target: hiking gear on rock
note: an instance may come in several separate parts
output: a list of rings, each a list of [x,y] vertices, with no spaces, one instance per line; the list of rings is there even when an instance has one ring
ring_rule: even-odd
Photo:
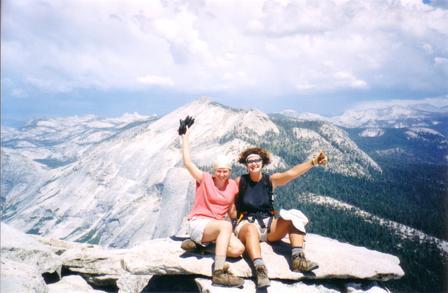
[[[255,266],[256,280],[256,287],[258,288],[262,288],[270,286],[270,281],[268,277],[268,274],[267,269],[265,265],[257,265],[259,266]]]
[[[198,246],[194,241],[190,239],[187,239],[182,242],[181,247],[184,250],[190,252],[195,250],[199,247]]]
[[[197,253],[203,255],[207,253],[212,254],[216,253],[215,252],[215,245],[214,243],[205,245],[206,246],[197,243],[191,239],[187,239],[182,242],[181,247],[184,251],[193,253]]]
[[[181,118],[180,121],[178,131],[179,135],[184,135],[186,133],[187,127],[189,128],[193,125],[194,121],[195,121],[193,117],[189,116],[186,116],[186,118],[182,120]]]
[[[288,209],[290,210],[281,209],[279,213],[279,217],[285,220],[290,220],[295,228],[300,231],[304,233],[306,233],[305,226],[308,222],[308,218],[300,211],[295,209]]]
[[[242,278],[235,276],[230,272],[228,270],[229,267],[227,262],[222,270],[217,270],[213,271],[212,278],[212,285],[218,286],[237,287],[243,287],[244,281]]]
[[[319,267],[320,266],[316,263],[306,259],[304,254],[303,252],[292,256],[292,271],[305,272],[309,272]]]

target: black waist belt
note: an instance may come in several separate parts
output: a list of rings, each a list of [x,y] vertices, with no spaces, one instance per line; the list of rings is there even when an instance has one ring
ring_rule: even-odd
[[[267,226],[267,233],[271,232],[270,231],[270,227],[273,219],[273,216],[274,212],[269,213],[265,212],[250,213],[245,212],[241,213],[240,219],[238,222],[240,222],[240,220],[244,219],[248,220],[250,223],[254,223],[255,221],[256,220],[261,228],[265,230],[266,226],[263,220],[266,218],[270,218],[269,219]]]

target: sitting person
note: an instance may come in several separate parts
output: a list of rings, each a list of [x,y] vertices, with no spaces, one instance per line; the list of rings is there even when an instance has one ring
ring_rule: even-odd
[[[228,270],[228,264],[225,263],[226,256],[233,257],[240,257],[244,251],[244,245],[234,236],[231,222],[225,219],[238,191],[238,187],[235,181],[230,179],[231,171],[231,161],[227,158],[221,156],[216,159],[213,164],[214,175],[212,175],[199,169],[192,161],[190,156],[189,133],[189,128],[195,120],[188,116],[185,120],[181,120],[181,125],[179,129],[179,134],[182,135],[182,148],[183,162],[188,171],[196,181],[196,189],[195,200],[191,211],[188,216],[188,228],[191,240],[187,240],[182,243],[182,248],[186,250],[192,250],[196,244],[201,245],[208,243],[215,242],[215,258],[212,276],[212,284],[222,286],[241,287],[245,280],[231,274]]]
[[[257,147],[246,149],[241,153],[238,161],[246,166],[248,174],[242,175],[236,179],[239,186],[239,191],[235,204],[238,220],[235,229],[235,233],[244,244],[249,257],[253,262],[257,279],[256,284],[258,288],[270,286],[270,281],[267,275],[267,270],[262,258],[261,252],[260,241],[266,241],[273,242],[278,241],[288,234],[292,249],[292,271],[307,272],[318,268],[317,264],[306,259],[304,253],[304,244],[305,226],[308,220],[299,210],[281,210],[278,218],[274,218],[273,199],[272,195],[275,188],[286,184],[303,174],[315,166],[325,164],[328,159],[322,151],[310,161],[299,164],[287,171],[270,175],[262,173],[262,168],[270,163],[270,157],[266,150]]]

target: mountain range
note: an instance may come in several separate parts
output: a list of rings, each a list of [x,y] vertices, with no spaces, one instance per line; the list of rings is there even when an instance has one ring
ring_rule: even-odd
[[[206,97],[197,100],[161,117],[130,114],[115,119],[98,118],[94,116],[42,119],[31,121],[21,129],[2,127],[2,189],[3,219],[23,231],[70,240],[85,241],[119,247],[128,246],[149,238],[166,237],[176,232],[190,207],[194,192],[194,183],[182,165],[180,151],[180,141],[176,131],[179,119],[189,115],[195,116],[196,121],[191,132],[192,158],[202,168],[207,169],[217,154],[226,154],[236,160],[238,153],[248,146],[262,145],[273,151],[273,163],[270,170],[285,169],[291,167],[293,163],[285,161],[283,154],[293,150],[297,158],[305,160],[322,149],[331,157],[325,172],[367,179],[383,171],[373,157],[359,147],[364,139],[380,141],[388,132],[399,129],[405,143],[368,151],[379,156],[411,156],[405,145],[427,144],[440,150],[437,158],[439,163],[446,164],[448,140],[439,128],[445,126],[448,118],[435,110],[431,124],[420,124],[431,118],[427,111],[406,110],[402,107],[372,112],[366,121],[364,112],[346,112],[340,118],[324,119],[311,115],[302,116],[292,111],[269,115],[257,110],[239,110],[215,103]],[[380,128],[392,121],[406,128]],[[369,141],[370,145],[381,144]],[[418,120],[420,126],[413,124]]]
[[[32,121],[22,130],[10,129],[3,132],[2,163],[2,198],[4,202],[4,219],[24,231],[71,240],[86,241],[121,247],[136,243],[147,238],[166,237],[175,233],[191,204],[195,184],[182,166],[179,139],[176,131],[179,119],[187,115],[197,118],[191,136],[193,161],[205,169],[217,154],[223,153],[235,159],[241,150],[262,140],[266,136],[278,136],[282,128],[271,120],[268,115],[257,110],[243,111],[217,104],[207,99],[201,99],[178,109],[162,117],[125,116],[118,119],[96,119],[91,116]],[[328,123],[324,123],[316,129],[293,127],[293,134],[307,146],[301,151],[304,158],[310,158],[320,147],[325,149],[332,158],[327,171],[355,176],[370,176],[370,172],[380,172],[380,167],[354,144],[343,131]],[[289,167],[282,158],[274,154],[272,168],[285,168]]]
[[[177,133],[178,121],[188,115],[195,117],[190,136],[193,161],[203,170],[210,171],[210,165],[216,155],[224,154],[234,159],[234,177],[244,172],[244,167],[236,163],[237,155],[248,146],[261,146],[272,152],[272,164],[267,167],[267,172],[282,171],[310,158],[322,149],[330,157],[327,167],[314,169],[277,192],[277,208],[301,208],[311,219],[309,230],[326,236],[399,255],[403,261],[406,275],[398,287],[408,290],[416,286],[425,289],[440,285],[447,256],[448,188],[446,178],[448,167],[448,117],[446,108],[423,105],[400,105],[349,110],[337,117],[325,117],[310,113],[298,113],[291,110],[270,114],[254,109],[248,110],[236,109],[214,102],[208,98],[201,98],[162,116],[143,116],[135,113],[116,118],[102,118],[91,115],[32,120],[20,129],[2,126],[1,159],[1,190],[2,220],[24,232],[68,240],[98,244],[113,247],[130,247],[150,239],[168,237],[179,232],[193,201],[195,184],[182,164],[180,138]],[[418,257],[409,258],[409,250],[420,250]]]

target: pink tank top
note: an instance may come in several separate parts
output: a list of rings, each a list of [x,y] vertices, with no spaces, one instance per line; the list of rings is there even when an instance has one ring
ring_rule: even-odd
[[[211,174],[203,172],[203,177],[201,182],[196,182],[196,194],[194,203],[191,211],[188,216],[188,220],[194,217],[211,218],[220,220],[224,218],[234,201],[235,196],[238,192],[238,187],[236,183],[233,179],[229,179],[228,183],[224,190],[219,190],[215,185]]]

